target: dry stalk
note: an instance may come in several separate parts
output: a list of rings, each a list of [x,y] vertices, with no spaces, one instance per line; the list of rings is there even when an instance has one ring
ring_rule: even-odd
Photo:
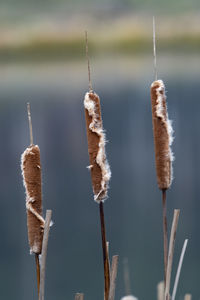
[[[184,242],[180,257],[178,266],[176,275],[175,280],[172,296],[171,300],[175,300],[176,294],[177,289],[179,281],[181,271],[184,257],[188,241],[187,238]]]
[[[122,296],[121,300],[137,300],[139,299],[132,295],[128,295],[123,297]]]
[[[167,215],[166,198],[166,190],[162,190],[162,197],[163,215],[163,240],[164,258],[164,283],[166,283],[166,275],[167,269],[168,251],[168,238],[167,221]]]
[[[109,260],[108,255],[107,247],[106,243],[106,239],[105,224],[104,217],[103,202],[100,202],[99,207],[100,215],[101,227],[102,245],[103,256],[104,272],[104,294],[105,300],[108,300],[109,298],[110,280]]]
[[[192,295],[191,294],[187,294],[184,296],[184,300],[192,300]]]
[[[107,240],[106,245],[107,251],[107,255],[109,266],[109,272],[111,278],[110,269],[110,264],[109,251],[109,243]]]
[[[39,300],[40,286],[40,266],[39,255],[37,254],[35,254],[36,271],[37,281],[38,294],[38,298]]]
[[[76,293],[75,296],[75,300],[84,300],[84,294],[82,293]]]
[[[169,249],[168,256],[167,270],[166,277],[165,295],[165,300],[170,300],[170,286],[172,267],[173,259],[175,242],[176,234],[178,223],[179,218],[180,210],[176,209],[175,208],[174,213],[172,225],[170,237]]]
[[[48,242],[50,226],[51,226],[51,221],[52,211],[47,209],[46,214],[44,229],[44,234],[42,246],[41,263],[41,268],[40,285],[40,289],[39,300],[44,300],[45,281],[46,260],[47,254]]]
[[[116,281],[118,265],[119,256],[117,255],[116,255],[112,257],[112,263],[111,270],[110,283],[109,300],[113,300],[115,299],[115,295]]]
[[[164,281],[162,281],[158,283],[157,288],[157,300],[164,300]]]

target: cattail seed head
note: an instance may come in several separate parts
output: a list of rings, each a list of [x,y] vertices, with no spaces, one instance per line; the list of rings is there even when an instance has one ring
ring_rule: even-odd
[[[97,94],[91,91],[86,93],[84,101],[85,113],[87,133],[88,145],[88,151],[89,155],[90,163],[89,169],[91,170],[91,176],[94,195],[94,200],[98,202],[103,201],[107,198],[108,184],[111,177],[111,173],[109,165],[107,161],[105,150],[105,146],[106,142],[105,135],[103,128],[101,114],[100,100]]]
[[[40,151],[38,145],[31,145],[23,152],[21,159],[21,165],[24,187],[25,185],[26,195],[27,221],[28,233],[29,244],[31,253],[40,254],[42,249],[43,230],[44,224],[44,220],[42,217],[42,203],[41,180],[41,172],[40,155]]]
[[[157,179],[158,185],[160,189],[165,190],[169,188],[171,184],[172,180],[172,167],[173,155],[170,147],[172,143],[173,139],[173,130],[171,124],[171,122],[168,118],[166,102],[165,88],[164,84],[162,80],[157,80],[152,83],[151,88],[151,99],[152,109],[153,131],[154,135],[155,157],[156,165]]]

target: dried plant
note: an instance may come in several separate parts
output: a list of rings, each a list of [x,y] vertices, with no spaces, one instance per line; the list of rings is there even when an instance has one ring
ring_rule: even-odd
[[[42,246],[43,233],[44,221],[42,217],[42,207],[41,184],[41,172],[40,155],[40,151],[38,145],[31,145],[26,149],[22,155],[22,171],[26,193],[26,198],[27,220],[28,234],[30,250],[30,253],[41,254]]]
[[[30,146],[26,149],[22,155],[21,160],[21,166],[23,181],[25,187],[26,197],[27,223],[29,244],[30,248],[30,253],[35,253],[37,276],[38,294],[39,296],[40,278],[40,273],[39,256],[42,251],[42,245],[44,224],[44,220],[42,216],[42,207],[41,174],[40,151],[38,146],[33,144],[32,126],[30,112],[30,107],[28,103],[28,111],[30,134]]]
[[[106,140],[105,138],[105,134],[103,130],[102,120],[101,115],[100,100],[97,94],[92,91],[86,93],[84,101],[85,113],[87,133],[88,145],[88,150],[90,162],[89,168],[91,172],[91,176],[94,195],[94,200],[98,202],[105,200],[107,197],[108,185],[111,175],[110,168],[106,158],[105,147]]]
[[[151,86],[151,103],[152,111],[153,131],[154,139],[155,157],[157,178],[158,186],[162,192],[163,218],[163,226],[164,260],[164,281],[166,287],[167,260],[168,262],[168,245],[167,222],[166,192],[166,191],[170,186],[172,182],[172,167],[173,155],[171,150],[171,146],[173,139],[173,130],[171,125],[171,121],[169,120],[167,110],[165,88],[164,84],[162,80],[157,80],[156,50],[155,25],[155,21],[153,17],[153,42],[154,58],[155,80]]]
[[[89,168],[91,172],[92,185],[94,194],[94,200],[99,204],[100,220],[101,224],[102,246],[103,253],[104,273],[104,294],[105,300],[108,300],[109,296],[110,284],[110,273],[109,260],[106,241],[106,234],[104,216],[103,202],[107,197],[108,185],[111,175],[110,168],[106,158],[105,147],[106,140],[105,135],[103,128],[101,113],[100,100],[97,94],[93,91],[91,82],[90,73],[90,68],[88,54],[88,48],[87,31],[86,33],[86,53],[88,64],[89,88],[89,92],[87,92],[84,99],[84,103],[86,123],[87,136],[88,144],[88,150],[90,162]]]
[[[170,120],[169,121],[168,116],[166,102],[165,88],[164,84],[162,80],[157,80],[152,83],[151,88],[152,115],[153,125],[154,140],[155,150],[155,159],[156,163],[157,179],[158,185],[161,190],[167,190],[170,186],[172,182],[172,166],[173,156],[171,148],[170,149],[173,139],[172,135],[173,131]]]

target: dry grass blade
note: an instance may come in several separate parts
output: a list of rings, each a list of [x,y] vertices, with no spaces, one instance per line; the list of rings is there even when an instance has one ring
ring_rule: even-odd
[[[84,294],[82,293],[76,293],[75,298],[75,300],[84,300]]]
[[[52,212],[51,210],[47,210],[46,213],[45,224],[44,229],[44,233],[42,247],[41,262],[41,266],[40,283],[40,291],[39,300],[44,300],[45,279],[46,259],[47,255],[48,241],[50,227],[51,221]]]
[[[192,299],[192,295],[191,294],[187,294],[184,296],[184,300],[191,300]]]
[[[175,299],[177,288],[179,281],[181,270],[182,266],[185,253],[188,241],[187,238],[184,242],[183,247],[181,253],[179,262],[176,275],[175,280],[172,296],[172,300],[176,300]]]
[[[157,300],[164,300],[164,281],[162,281],[158,283],[157,288]]]
[[[113,256],[112,259],[111,273],[110,278],[110,287],[109,296],[109,300],[114,300],[115,296],[116,281],[118,265],[119,256],[117,255]]]
[[[172,225],[170,237],[169,249],[168,256],[167,270],[166,277],[165,295],[165,300],[169,300],[170,298],[170,285],[172,268],[173,258],[175,242],[176,234],[178,223],[179,218],[180,210],[176,209],[175,208],[174,213]]]

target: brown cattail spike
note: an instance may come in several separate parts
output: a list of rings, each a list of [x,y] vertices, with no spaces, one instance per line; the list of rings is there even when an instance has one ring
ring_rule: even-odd
[[[40,254],[42,249],[42,240],[43,236],[44,220],[42,217],[42,206],[41,183],[41,172],[40,155],[40,151],[38,145],[31,145],[23,152],[21,160],[21,166],[25,189],[26,191],[26,198],[27,218],[28,234],[30,249],[30,253]]]
[[[111,173],[109,165],[106,158],[105,147],[106,142],[105,135],[103,128],[101,115],[100,100],[97,94],[93,92],[88,92],[90,93],[86,93],[84,101],[85,112],[87,132],[88,144],[88,148],[90,163],[89,169],[91,170],[91,174],[93,190],[94,194],[94,200],[98,202],[105,200],[107,197],[108,184],[111,177]]]
[[[173,155],[170,147],[172,143],[173,139],[173,130],[171,124],[171,122],[168,118],[166,102],[165,88],[164,84],[162,80],[157,80],[152,83],[151,88],[152,115],[153,123],[154,140],[155,150],[156,169],[157,173],[157,179],[158,185],[160,189],[165,190],[169,188],[171,184],[172,180],[172,167]]]

